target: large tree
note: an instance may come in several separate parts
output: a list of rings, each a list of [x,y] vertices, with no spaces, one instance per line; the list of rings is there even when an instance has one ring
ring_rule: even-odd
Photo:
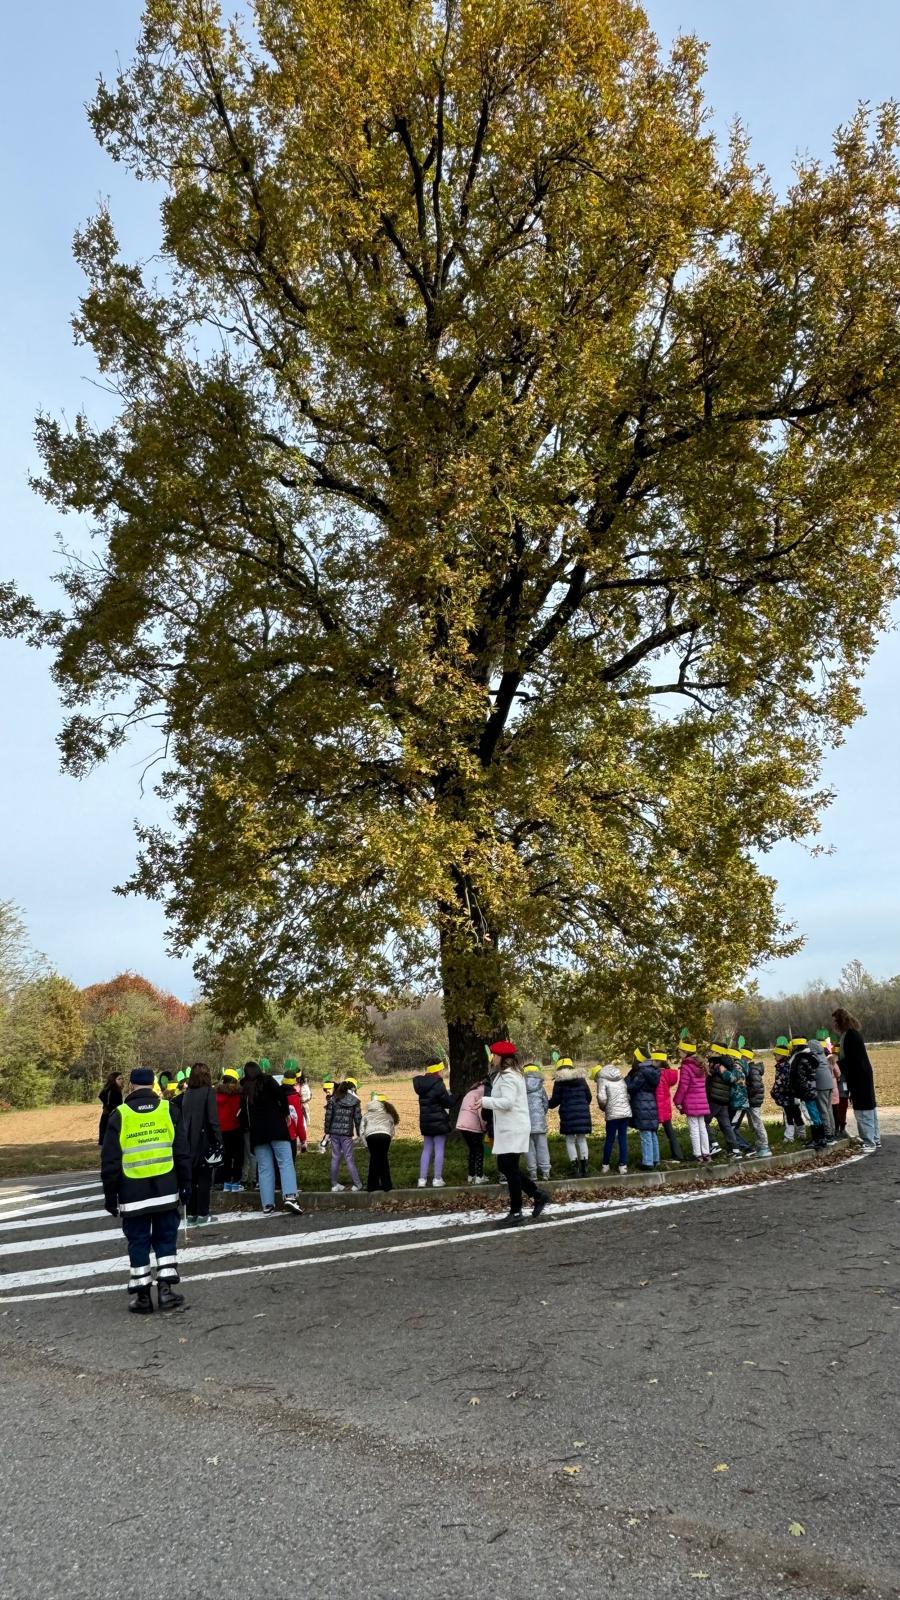
[[[134,64],[96,94],[92,125],[112,155],[163,189],[158,266],[127,263],[104,210],[80,234],[75,250],[90,282],[75,324],[121,403],[109,426],[39,420],[47,500],[93,519],[98,555],[67,572],[68,615],[45,619],[8,592],[10,623],[56,639],[56,673],[72,709],[61,747],[76,774],[153,716],[164,730],[173,831],[145,831],[133,887],[163,898],[178,941],[203,944],[198,969],[222,1017],[254,1010],[267,995],[322,1016],[441,980],[457,1083],[481,1070],[483,1033],[503,1028],[517,995],[601,1023],[608,1037],[692,1018],[786,938],[758,853],[815,827],[820,750],[854,719],[860,674],[895,589],[900,269],[896,111],[860,112],[836,136],[830,165],[804,160],[785,199],[751,163],[739,128],[721,156],[707,124],[699,43],[682,38],[664,60],[639,5],[615,0],[254,0],[230,26],[212,0],[150,0]]]

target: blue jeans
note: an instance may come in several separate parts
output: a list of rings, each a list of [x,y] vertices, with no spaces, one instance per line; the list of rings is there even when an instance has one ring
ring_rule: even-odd
[[[627,1165],[628,1157],[627,1138],[629,1123],[629,1119],[625,1118],[607,1119],[602,1161],[603,1166],[609,1165],[611,1155],[614,1143],[618,1140],[619,1167]]]
[[[859,1110],[854,1109],[854,1114],[860,1139],[864,1142],[879,1145],[881,1141],[877,1109]]]
[[[642,1162],[644,1166],[654,1166],[659,1163],[660,1155],[657,1134],[655,1130],[639,1130]]]
[[[277,1162],[284,1199],[293,1198],[297,1192],[296,1172],[293,1165],[290,1141],[286,1139],[256,1146],[254,1152],[257,1164],[260,1199],[263,1208],[274,1205],[275,1193],[275,1163]]]

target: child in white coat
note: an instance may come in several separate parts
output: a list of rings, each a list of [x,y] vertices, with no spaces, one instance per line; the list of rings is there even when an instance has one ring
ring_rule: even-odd
[[[627,1173],[628,1156],[627,1137],[631,1114],[631,1108],[628,1090],[619,1068],[613,1064],[594,1067],[592,1074],[596,1087],[597,1102],[606,1119],[606,1131],[601,1172],[607,1175],[610,1171],[610,1160],[614,1144],[618,1141],[619,1173]]]
[[[481,1104],[493,1114],[494,1140],[493,1152],[499,1169],[505,1178],[509,1189],[510,1211],[497,1226],[504,1227],[520,1226],[524,1221],[522,1206],[523,1191],[533,1198],[532,1216],[536,1219],[549,1201],[549,1195],[538,1188],[534,1181],[520,1169],[520,1157],[530,1149],[531,1125],[525,1081],[518,1063],[515,1044],[504,1040],[491,1045],[491,1088]]]

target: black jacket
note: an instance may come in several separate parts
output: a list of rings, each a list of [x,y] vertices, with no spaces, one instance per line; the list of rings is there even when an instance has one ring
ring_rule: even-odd
[[[749,1105],[754,1108],[762,1107],[765,1098],[764,1069],[763,1063],[758,1060],[747,1064],[746,1073],[746,1082]]]
[[[855,1029],[848,1029],[841,1038],[839,1060],[841,1071],[847,1083],[849,1096],[854,1110],[875,1110],[877,1104],[875,1092],[873,1069],[861,1033]]]
[[[731,1093],[731,1084],[723,1075],[723,1063],[719,1061],[711,1061],[709,1074],[706,1083],[708,1099],[711,1109],[715,1106],[730,1105]]]
[[[656,1093],[660,1078],[660,1068],[645,1062],[632,1067],[625,1079],[631,1105],[633,1126],[640,1131],[655,1132],[659,1125],[659,1114]]]
[[[251,1148],[280,1141],[289,1141],[287,1091],[268,1074],[264,1074],[252,1081],[257,1085],[253,1097],[245,1091],[243,1105],[244,1126],[248,1129]]]
[[[191,1163],[195,1167],[203,1163],[210,1147],[222,1147],[222,1135],[218,1117],[215,1092],[211,1087],[189,1087],[180,1099],[180,1121],[187,1141]]]
[[[794,1051],[789,1060],[788,1077],[789,1090],[793,1098],[805,1102],[817,1100],[817,1065],[814,1055],[805,1047],[800,1047]]]
[[[329,1099],[325,1116],[325,1132],[337,1138],[359,1136],[361,1124],[361,1107],[359,1098],[349,1089],[344,1096],[332,1095]]]
[[[191,1165],[181,1119],[173,1117],[174,1139],[172,1150],[174,1170],[159,1177],[143,1178],[126,1178],[122,1171],[122,1155],[120,1142],[121,1108],[115,1108],[110,1113],[101,1153],[101,1176],[107,1208],[127,1212],[148,1213],[178,1209],[179,1195],[190,1188]],[[127,1097],[124,1103],[139,1114],[155,1110],[161,1101],[150,1089],[142,1088]]]
[[[572,1068],[561,1068],[555,1073],[552,1091],[547,1110],[558,1109],[560,1132],[564,1135],[588,1135],[592,1130],[591,1091],[583,1074]]]
[[[98,1143],[102,1146],[110,1115],[113,1110],[122,1104],[124,1097],[122,1091],[116,1083],[107,1083],[100,1092],[98,1097],[103,1108],[99,1122],[98,1137]]]
[[[450,1109],[453,1102],[440,1074],[420,1074],[412,1079],[412,1086],[419,1099],[419,1122],[421,1134],[426,1137],[447,1136],[451,1132]]]

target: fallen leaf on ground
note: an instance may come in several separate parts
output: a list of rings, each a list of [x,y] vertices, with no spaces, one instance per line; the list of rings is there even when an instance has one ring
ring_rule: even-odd
[[[729,1471],[729,1466],[725,1463],[719,1463],[714,1466],[713,1471],[716,1473],[721,1473]]]
[[[751,1360],[744,1360],[742,1363],[743,1366],[750,1367],[754,1367],[757,1365],[755,1361]]]
[[[568,1465],[563,1467],[563,1471],[566,1475],[573,1476],[577,1475],[581,1472],[581,1467],[577,1465]]]
[[[637,1526],[639,1521],[638,1517],[631,1517],[627,1519],[626,1526],[631,1527]]]
[[[648,1285],[651,1280],[639,1280],[639,1286],[643,1287]]]
[[[470,1406],[476,1406],[480,1405],[480,1398],[476,1396],[472,1396],[468,1402]]]
[[[584,1448],[586,1444],[586,1441],[574,1441],[573,1448],[578,1449]]]
[[[795,1537],[803,1537],[806,1531],[804,1525],[797,1521],[792,1521],[789,1526],[789,1533]]]
[[[704,1580],[709,1578],[709,1573],[702,1571],[695,1571],[690,1573],[690,1577],[700,1580]]]
[[[254,1315],[254,1320],[260,1319],[265,1317],[267,1313],[258,1313]]]
[[[205,1464],[208,1466],[218,1466],[219,1462],[219,1457],[217,1454],[206,1459]]]
[[[653,1385],[657,1385],[659,1382],[658,1378],[652,1378],[648,1380],[649,1384]]]

